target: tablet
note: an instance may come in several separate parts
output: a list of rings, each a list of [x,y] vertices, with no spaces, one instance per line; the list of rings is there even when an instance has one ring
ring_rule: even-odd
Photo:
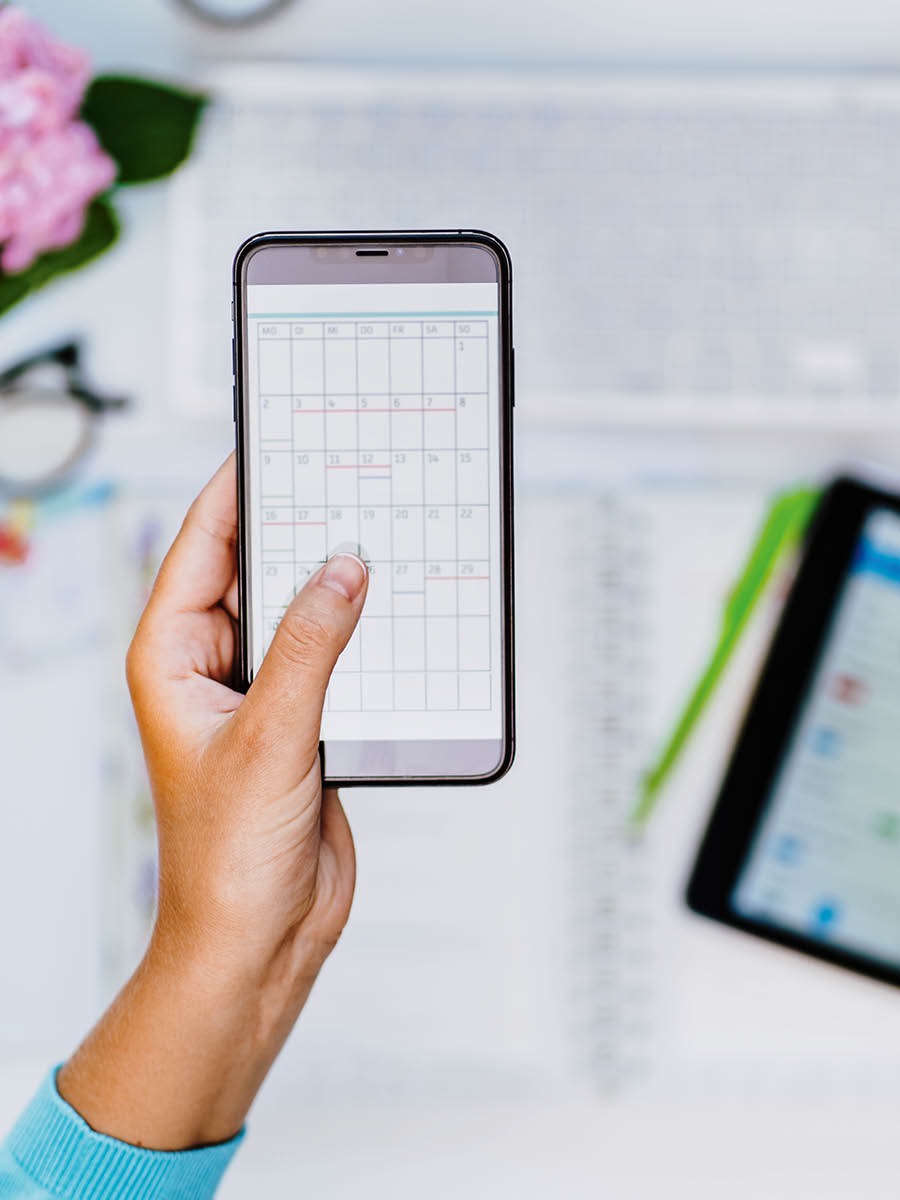
[[[900,985],[900,496],[845,478],[834,483],[825,494],[811,525],[805,552],[721,788],[688,886],[687,901],[696,912],[778,943],[888,982]]]

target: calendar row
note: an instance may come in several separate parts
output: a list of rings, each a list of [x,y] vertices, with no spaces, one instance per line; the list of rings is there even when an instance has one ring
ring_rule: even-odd
[[[331,396],[263,396],[260,409],[260,436],[263,443],[288,442],[297,448],[355,447],[386,448],[393,446],[449,448],[460,447],[488,447],[488,397],[482,393],[458,396],[389,396],[381,397]]]
[[[418,672],[387,674],[365,674],[345,673],[333,675],[326,698],[325,711],[407,711],[415,713],[432,710],[491,710],[492,675],[486,671],[472,672]]]
[[[257,343],[258,391],[260,395],[313,393],[338,394],[463,392],[488,390],[488,341],[485,336],[360,338],[267,338],[261,334]]]
[[[262,501],[268,510],[271,501],[301,497],[308,501],[321,500],[328,506],[340,504],[470,504],[487,503],[490,495],[488,453],[482,450],[452,451],[289,451],[266,450],[261,453],[260,487]],[[278,516],[270,518],[263,514],[263,521],[280,520]]]
[[[373,617],[365,614],[336,665],[335,672],[449,671],[490,670],[490,619],[485,616]]]
[[[458,559],[477,560],[490,558],[489,506],[485,504],[456,507],[451,505],[395,507],[388,506],[329,508],[322,510],[267,509],[261,530],[263,559],[267,563],[291,560],[299,562],[320,562],[338,549],[351,550],[371,562]],[[297,513],[306,514],[303,520],[296,520]]]
[[[469,616],[488,617],[490,613],[490,591],[487,561],[444,560],[423,562],[372,562],[364,612],[366,618],[398,616]],[[267,621],[277,623],[286,606],[319,563],[298,564],[265,562],[262,583],[264,614]]]
[[[315,340],[341,338],[375,339],[380,338],[435,338],[488,337],[488,323],[483,320],[466,319],[457,321],[446,320],[348,321],[329,321],[279,322],[260,324],[258,328],[258,337],[265,340],[291,338],[303,340]]]
[[[385,617],[364,615],[335,668],[335,673],[348,672],[381,673],[419,671],[477,671],[490,669],[490,617],[477,615],[443,616],[404,615]],[[267,637],[273,637],[278,623],[278,617],[266,617]]]

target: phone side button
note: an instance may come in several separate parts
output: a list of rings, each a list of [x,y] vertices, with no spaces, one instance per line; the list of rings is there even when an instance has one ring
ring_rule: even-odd
[[[510,380],[511,406],[515,408],[515,393],[516,389],[515,368],[515,350],[512,346],[510,356]]]
[[[237,413],[237,406],[236,385],[236,381],[233,385],[233,421],[236,425]]]

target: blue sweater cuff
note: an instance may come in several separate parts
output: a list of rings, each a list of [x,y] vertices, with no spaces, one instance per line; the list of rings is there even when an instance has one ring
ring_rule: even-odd
[[[224,1172],[244,1136],[243,1130],[229,1141],[207,1147],[180,1151],[159,1151],[139,1148],[94,1131],[57,1092],[54,1068],[9,1135],[7,1149],[28,1177],[52,1196],[65,1200],[205,1200],[212,1197]]]

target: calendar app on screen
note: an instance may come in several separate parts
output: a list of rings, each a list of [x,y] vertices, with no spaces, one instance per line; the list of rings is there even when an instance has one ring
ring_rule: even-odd
[[[325,740],[500,739],[503,725],[499,424],[498,285],[483,283],[251,284],[247,287],[248,454],[257,461],[249,473],[249,538],[253,669],[257,669],[291,597],[327,558],[345,549],[361,555],[370,569],[368,594],[359,626],[337,664],[326,698],[322,734]]]

